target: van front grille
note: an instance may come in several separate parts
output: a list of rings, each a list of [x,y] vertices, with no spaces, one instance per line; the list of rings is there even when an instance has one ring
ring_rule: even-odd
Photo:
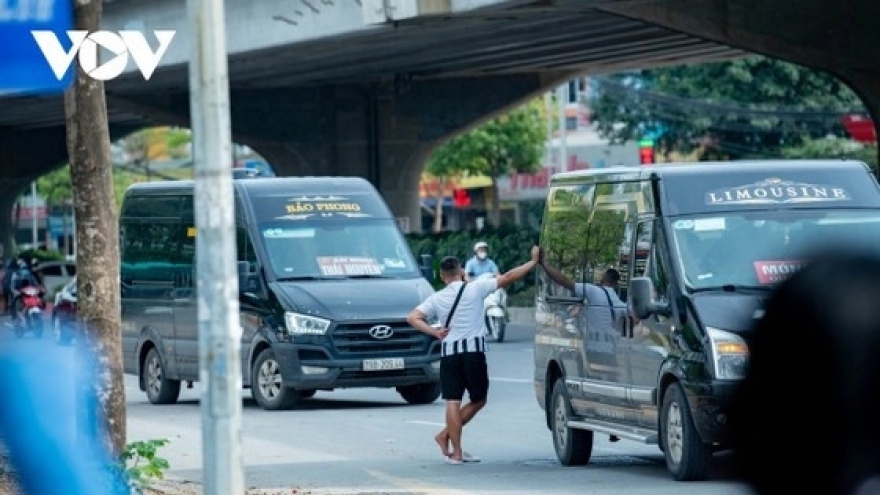
[[[386,323],[381,321],[371,323],[342,323],[336,326],[332,333],[333,344],[340,357],[353,356],[367,356],[373,354],[384,356],[408,356],[425,354],[431,341],[429,336],[410,326],[405,322]],[[386,325],[392,328],[392,335],[386,339],[377,339],[370,335],[370,329],[378,325]]]

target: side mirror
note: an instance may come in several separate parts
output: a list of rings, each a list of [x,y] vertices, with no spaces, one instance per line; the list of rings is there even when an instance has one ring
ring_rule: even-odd
[[[642,320],[646,319],[653,314],[667,314],[669,310],[668,304],[656,303],[654,299],[653,283],[649,277],[635,277],[630,281],[629,288],[629,298],[633,312],[638,319]]]
[[[433,256],[429,254],[422,254],[420,257],[420,269],[424,278],[428,280],[428,282],[433,284],[435,280],[435,277],[433,265]]]

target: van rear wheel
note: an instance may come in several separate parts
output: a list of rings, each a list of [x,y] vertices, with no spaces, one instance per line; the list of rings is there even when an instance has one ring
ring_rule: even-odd
[[[400,387],[396,388],[398,392],[407,403],[417,405],[433,403],[441,394],[440,383],[427,383]]]
[[[703,443],[696,429],[687,400],[682,387],[679,383],[674,383],[670,387],[664,397],[661,417],[663,450],[668,470],[676,481],[692,481],[703,480],[708,476],[712,459],[712,451],[709,446]]]
[[[279,364],[271,348],[266,348],[260,352],[252,368],[251,388],[253,397],[262,408],[268,410],[286,410],[291,408],[305,397],[305,393],[286,387],[284,383]]]
[[[161,357],[156,349],[152,347],[147,355],[141,373],[144,386],[149,401],[153,404],[163,405],[176,403],[178,399],[180,391],[180,381],[168,379],[164,367]]]
[[[593,431],[570,428],[567,423],[572,416],[571,410],[566,398],[564,380],[558,379],[554,384],[551,401],[551,429],[553,437],[553,442],[557,457],[563,466],[574,466],[587,464],[591,458],[594,436]]]

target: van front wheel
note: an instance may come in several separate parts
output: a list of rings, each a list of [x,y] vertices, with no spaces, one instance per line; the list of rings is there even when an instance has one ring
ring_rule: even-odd
[[[440,383],[427,383],[401,387],[397,387],[397,391],[406,402],[410,404],[429,404],[434,402],[441,394]]]
[[[279,364],[271,348],[266,348],[261,351],[253,365],[252,371],[251,388],[253,397],[262,408],[268,410],[284,410],[289,409],[302,400],[304,394],[294,389],[285,387]]]
[[[702,442],[697,431],[682,386],[678,383],[671,385],[664,398],[663,403],[661,420],[662,430],[662,445],[668,470],[676,481],[691,481],[702,480],[706,478],[710,468],[712,457],[712,452],[708,446]]]
[[[551,428],[554,446],[559,461],[565,466],[574,466],[587,464],[591,458],[594,433],[589,430],[573,429],[567,424],[572,415],[570,407],[566,399],[564,380],[559,378],[555,383],[553,388],[550,413],[551,417]]]

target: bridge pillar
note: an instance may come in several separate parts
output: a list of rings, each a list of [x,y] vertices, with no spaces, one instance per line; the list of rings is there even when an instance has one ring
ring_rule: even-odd
[[[21,130],[15,129],[4,129],[0,134],[0,150],[4,151],[0,159],[1,165],[0,184],[0,246],[2,246],[4,258],[12,254],[15,226],[12,221],[13,208],[16,200],[27,188],[30,183],[64,162],[67,155],[64,126],[53,127]]]
[[[312,88],[232,91],[233,132],[236,142],[246,143],[270,161],[278,175],[344,175],[365,177],[375,185],[397,217],[405,217],[411,231],[421,231],[419,182],[426,160],[437,146],[452,136],[520,103],[571,74],[524,74],[517,75],[409,81],[400,80],[381,86],[343,86]]]

